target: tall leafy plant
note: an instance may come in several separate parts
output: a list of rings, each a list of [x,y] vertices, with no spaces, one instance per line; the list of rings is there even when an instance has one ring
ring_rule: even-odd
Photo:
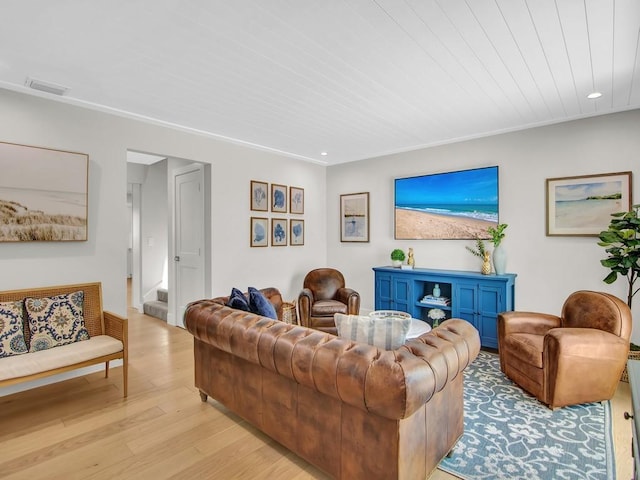
[[[640,204],[632,206],[631,210],[627,212],[614,213],[608,229],[600,233],[598,245],[603,246],[608,255],[606,259],[601,260],[601,264],[612,271],[602,280],[609,285],[616,281],[619,275],[626,276],[628,283],[627,305],[631,307],[633,297],[640,289],[633,286],[640,275]]]

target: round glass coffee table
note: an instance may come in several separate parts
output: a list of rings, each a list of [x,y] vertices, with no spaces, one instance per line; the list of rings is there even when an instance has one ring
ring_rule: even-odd
[[[396,318],[400,319],[405,318],[411,318],[411,325],[406,339],[416,338],[431,331],[431,326],[427,323],[421,320],[412,318],[411,315],[405,312],[392,310],[379,310],[373,311],[369,314],[369,318]]]

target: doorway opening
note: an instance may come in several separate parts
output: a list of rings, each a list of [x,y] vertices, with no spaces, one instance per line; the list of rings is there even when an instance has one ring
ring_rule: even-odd
[[[164,320],[170,325],[183,326],[182,313],[187,302],[206,297],[211,289],[210,214],[211,165],[189,160],[147,153],[127,151],[127,202],[130,219],[129,249],[127,253],[127,275],[131,280],[131,305],[140,311]],[[189,265],[196,269],[197,275],[187,275],[180,262],[185,253],[176,251],[186,242],[190,250],[197,249],[196,255],[189,258]],[[185,172],[192,172],[187,188],[176,183],[176,177],[184,178]],[[191,231],[200,230],[200,234],[185,237],[185,225]]]

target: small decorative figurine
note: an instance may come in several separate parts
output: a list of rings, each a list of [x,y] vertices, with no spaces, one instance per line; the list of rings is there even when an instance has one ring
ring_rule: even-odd
[[[413,250],[414,249],[410,248],[408,250],[408,254],[407,265],[411,266],[412,268],[415,266],[415,262]]]

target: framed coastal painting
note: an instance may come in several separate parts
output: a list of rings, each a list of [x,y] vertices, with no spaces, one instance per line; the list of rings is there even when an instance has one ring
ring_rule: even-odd
[[[45,241],[87,241],[88,195],[88,170],[89,160],[87,154],[57,150],[39,147],[0,142],[0,242]]]
[[[340,226],[341,242],[369,242],[369,192],[360,192],[362,193],[346,194],[340,195]]]
[[[259,181],[252,180],[250,183],[251,206],[251,210],[256,211],[268,211],[268,183]]]
[[[497,227],[499,218],[499,166],[489,166],[480,168],[424,174],[410,177],[396,178],[394,182],[394,238],[404,240],[431,240],[452,239],[469,240],[490,238],[487,229],[491,227]]]
[[[287,213],[287,186],[283,185],[275,184],[271,184],[271,211],[278,213]]]
[[[290,237],[289,243],[293,246],[300,246],[304,245],[304,220],[292,219],[290,221]]]
[[[272,218],[271,221],[272,228],[271,233],[272,238],[271,243],[272,246],[287,246],[287,234],[288,232],[287,219],[277,218]]]
[[[624,172],[556,178],[550,178],[546,180],[546,236],[598,236],[600,232],[607,229],[612,218],[610,214],[630,210],[632,203],[632,172]]]
[[[304,214],[304,189],[297,187],[290,187],[289,190],[290,207],[289,209],[290,213],[295,214]]]
[[[251,217],[250,222],[250,247],[268,247],[268,219],[260,217]]]

